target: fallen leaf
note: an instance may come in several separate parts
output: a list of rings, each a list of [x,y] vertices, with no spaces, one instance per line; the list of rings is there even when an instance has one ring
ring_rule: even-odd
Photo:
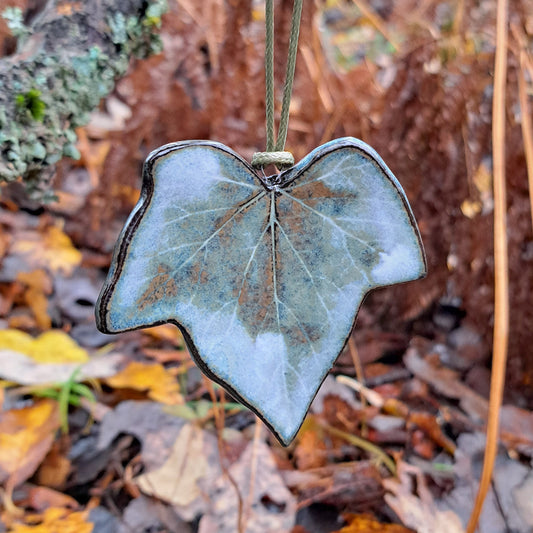
[[[107,449],[119,434],[124,433],[135,436],[141,442],[141,458],[147,472],[159,469],[169,458],[176,441],[186,422],[181,418],[172,415],[165,411],[163,405],[152,402],[127,401],[121,403],[104,417],[100,429],[97,448],[101,450]],[[183,520],[191,521],[205,512],[207,503],[206,495],[214,484],[215,480],[220,476],[221,471],[216,437],[210,433],[204,432],[202,437],[203,443],[202,455],[207,461],[208,469],[203,478],[198,478],[198,484],[202,490],[202,495],[198,496],[194,501],[185,506],[174,505],[174,509]]]
[[[47,487],[59,489],[63,488],[71,469],[71,465],[70,461],[65,454],[66,452],[64,443],[61,441],[56,441],[40,466],[36,475],[36,480],[38,484]]]
[[[408,422],[417,426],[438,445],[440,446],[451,455],[453,456],[456,448],[455,443],[444,434],[440,425],[434,415],[424,412],[411,412],[408,418]]]
[[[40,363],[57,363],[76,362],[81,363],[86,362],[89,358],[88,353],[82,348],[62,330],[54,330],[48,331],[35,338],[22,331],[14,329],[0,330],[0,351],[4,350],[8,350],[21,353]]]
[[[31,508],[38,512],[42,512],[51,507],[57,507],[75,509],[79,508],[79,504],[75,499],[68,495],[48,487],[38,486],[29,488],[27,497],[28,503]]]
[[[93,321],[94,308],[98,295],[99,288],[96,282],[87,277],[77,275],[71,278],[67,278],[56,276],[54,288],[55,288],[54,301],[57,305],[63,314],[75,322]]]
[[[144,348],[143,355],[155,360],[157,362],[162,364],[170,362],[177,362],[182,363],[182,368],[187,369],[194,367],[194,363],[191,359],[188,351],[186,350],[170,349],[172,350]]]
[[[458,516],[451,510],[442,511],[438,509],[427,486],[423,473],[417,468],[401,461],[398,464],[398,481],[394,479],[383,479],[383,485],[388,492],[385,496],[386,501],[406,526],[412,528],[418,533],[464,533],[463,526]]]
[[[445,367],[436,366],[426,359],[422,358],[415,348],[410,348],[404,357],[404,361],[408,369],[420,379],[428,384],[445,397],[459,400],[460,407],[477,423],[486,421],[488,414],[488,401],[459,380],[459,374],[455,371]],[[502,440],[512,447],[529,456],[533,456],[533,413],[509,404],[501,407],[502,413],[501,420]]]
[[[81,11],[82,7],[82,2],[75,2],[71,1],[71,2],[61,4],[56,7],[56,10],[59,15],[71,16],[74,13]]]
[[[323,467],[304,472],[297,470],[286,470],[282,472],[284,480],[291,489],[299,495],[299,506],[321,503],[338,507],[359,506],[366,506],[381,503],[383,497],[382,478],[378,467],[374,461],[357,461],[356,462],[336,463],[330,464]]]
[[[431,385],[434,389],[445,397],[459,400],[461,408],[473,418],[477,422],[482,422],[486,420],[488,412],[488,402],[482,397],[474,392],[467,386],[460,382],[458,373],[445,367],[439,367],[434,365],[427,360],[421,357],[416,348],[409,348],[404,357],[404,362],[406,366],[415,376]]]
[[[510,446],[514,447],[523,454],[533,458],[533,412],[511,405],[503,405],[500,410],[501,416],[501,439]]]
[[[0,259],[2,259],[6,254],[9,248],[11,240],[11,237],[8,232],[4,231],[2,227],[0,227]]]
[[[413,533],[413,531],[397,524],[386,524],[379,522],[369,515],[363,515],[348,513],[343,516],[347,523],[343,528],[332,533]]]
[[[160,364],[145,363],[133,361],[119,373],[105,380],[109,386],[116,388],[127,388],[139,391],[147,391],[148,396],[152,399],[168,405],[175,405],[184,403],[182,395],[180,393],[179,385],[174,375],[173,375]]]
[[[0,349],[0,378],[12,382],[22,385],[40,385],[66,382],[77,369],[76,381],[82,381],[89,378],[104,378],[115,375],[124,358],[119,354],[112,354],[90,358],[86,363],[82,364],[78,362],[68,363],[38,363],[33,359],[17,351]]]
[[[229,480],[227,475],[223,474],[218,478],[211,488],[209,496],[209,508],[200,521],[198,533],[233,533],[238,530],[239,502],[236,491],[236,484],[245,507],[249,506],[245,529],[247,533],[282,533],[290,531],[294,525],[296,516],[296,503],[294,497],[285,485],[274,460],[271,450],[264,442],[260,441],[256,443],[250,443],[237,461],[230,467],[229,472],[233,483]],[[251,475],[252,463],[255,459],[255,476]],[[256,482],[251,486],[252,476]]]
[[[116,437],[121,433],[126,433],[134,436],[141,442],[141,454],[142,460],[147,470],[152,470],[160,467],[168,458],[171,449],[185,423],[183,419],[165,412],[162,405],[149,401],[123,401],[115,409],[107,413],[101,422],[97,447],[100,451],[108,448]]]
[[[34,525],[16,524],[12,525],[11,533],[91,533],[93,530],[93,524],[86,521],[88,515],[88,511],[76,512],[71,512],[67,509],[63,508],[50,508],[45,511],[39,524]]]
[[[514,487],[513,491],[513,495],[518,514],[522,519],[522,520],[528,524],[530,528],[533,528],[533,473],[530,471],[526,477],[522,481],[519,485]]]
[[[297,445],[294,453],[298,469],[301,470],[307,470],[313,468],[323,467],[327,463],[326,446],[322,433],[318,427],[314,427],[306,428],[306,421],[312,418],[309,415],[304,423],[303,429],[297,434]]]
[[[25,302],[32,311],[38,326],[43,330],[48,330],[51,326],[51,319],[47,312],[48,302],[47,295],[51,294],[52,290],[52,282],[48,274],[43,269],[39,269],[29,272],[19,272],[16,280],[25,285],[26,289],[24,293],[24,298]]]
[[[30,264],[38,268],[47,268],[54,272],[60,272],[66,275],[71,275],[75,267],[81,263],[82,257],[81,252],[74,247],[70,238],[57,226],[53,225],[45,228],[39,233],[35,232],[29,232],[21,233],[17,240],[13,244],[11,250],[12,254],[17,254],[25,256]]]
[[[515,533],[531,533],[533,529],[533,500],[532,496],[533,478],[530,467],[516,460],[511,459],[507,453],[502,450],[497,455],[492,476],[492,482],[479,519],[479,531],[485,533],[499,533],[503,531],[511,531]],[[438,502],[439,507],[449,509],[458,515],[465,524],[468,519],[472,510],[472,495],[477,493],[479,482],[479,476],[486,447],[486,437],[481,433],[465,433],[459,436],[454,468],[455,476],[454,489],[443,495]]]
[[[117,530],[113,529],[111,533],[138,533],[147,531],[162,532],[192,533],[193,530],[191,526],[177,516],[175,509],[153,498],[149,498],[141,495],[130,502],[124,511]]]
[[[0,483],[5,482],[6,491],[10,493],[13,488],[30,477],[44,459],[51,447],[60,424],[57,402],[50,400],[43,400],[31,406],[20,409],[13,409],[0,414]]]
[[[162,324],[162,325],[144,329],[143,328],[142,333],[157,340],[170,342],[176,346],[183,346],[184,344],[183,337],[179,329],[175,326],[171,324]]]
[[[192,424],[186,424],[181,430],[172,448],[170,455],[166,461],[160,468],[142,475],[135,480],[139,487],[144,493],[158,498],[174,505],[187,506],[201,494],[198,480],[205,476],[208,466],[203,448],[203,431]]]

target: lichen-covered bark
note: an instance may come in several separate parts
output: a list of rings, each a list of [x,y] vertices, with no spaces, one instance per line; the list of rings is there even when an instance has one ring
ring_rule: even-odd
[[[131,56],[144,57],[161,49],[161,42],[157,34],[162,13],[166,10],[166,0],[103,0],[96,2],[67,3],[51,0],[25,35],[18,24],[11,25],[20,29],[17,54],[0,60],[0,181],[12,181],[21,176],[30,195],[44,199],[47,194],[54,164],[64,156],[77,157],[75,128],[87,123],[89,114],[112,89],[116,79],[125,73]],[[7,13],[12,19],[17,14],[12,11]]]

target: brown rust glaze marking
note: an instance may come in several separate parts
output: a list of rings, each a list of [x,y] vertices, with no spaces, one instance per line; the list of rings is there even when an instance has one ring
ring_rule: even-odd
[[[168,275],[169,268],[164,265],[159,265],[158,267],[157,274],[150,283],[147,289],[138,300],[137,304],[140,311],[144,310],[147,307],[154,304],[163,299],[169,297],[175,297],[178,292],[177,286],[175,280]]]

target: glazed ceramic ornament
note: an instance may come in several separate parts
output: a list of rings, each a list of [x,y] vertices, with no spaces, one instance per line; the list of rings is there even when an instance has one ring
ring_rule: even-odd
[[[294,438],[318,389],[343,348],[355,322],[357,311],[366,293],[374,288],[417,279],[426,274],[425,258],[417,226],[401,186],[377,153],[362,141],[344,137],[317,148],[296,165],[276,175],[265,177],[227,146],[211,141],[188,141],[169,144],[152,152],[145,163],[141,198],[129,218],[118,240],[109,274],[97,303],[96,318],[100,331],[114,333],[171,322],[180,328],[193,358],[203,371],[260,416],[284,445]]]

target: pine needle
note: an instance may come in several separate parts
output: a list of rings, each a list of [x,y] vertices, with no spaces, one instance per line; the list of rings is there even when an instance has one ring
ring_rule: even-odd
[[[508,272],[506,202],[505,165],[505,123],[506,81],[508,42],[508,0],[498,0],[497,8],[495,70],[493,105],[493,125],[492,132],[494,184],[494,253],[495,275],[495,302],[493,354],[486,447],[482,474],[472,513],[467,528],[467,533],[475,533],[483,505],[489,489],[497,451],[499,428],[499,413],[502,401],[505,376],[509,326]]]

